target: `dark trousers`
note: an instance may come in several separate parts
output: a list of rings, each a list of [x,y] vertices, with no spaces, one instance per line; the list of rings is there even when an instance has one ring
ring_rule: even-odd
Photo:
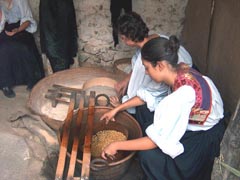
[[[123,8],[125,12],[131,12],[132,10],[132,0],[111,0],[110,5],[111,18],[112,26],[113,29],[112,32],[114,42],[114,46],[116,46],[119,42],[118,37],[118,33],[116,29],[117,21],[121,13],[121,11]]]

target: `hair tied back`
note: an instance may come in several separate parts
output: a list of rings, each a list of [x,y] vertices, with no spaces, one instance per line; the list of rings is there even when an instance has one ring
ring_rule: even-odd
[[[169,37],[169,41],[167,51],[169,53],[177,53],[180,46],[180,44],[178,38],[174,35],[173,35]]]

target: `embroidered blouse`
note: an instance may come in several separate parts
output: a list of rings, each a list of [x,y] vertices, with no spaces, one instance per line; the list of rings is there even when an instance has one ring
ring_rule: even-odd
[[[211,128],[218,123],[221,118],[223,118],[223,103],[220,95],[217,89],[211,80],[207,77],[203,76],[210,88],[212,93],[211,106],[212,106],[211,111],[204,124],[193,124],[189,123],[189,119],[192,108],[196,102],[196,91],[192,86],[188,85],[183,85],[176,90],[171,94],[164,98],[157,106],[155,110],[154,118],[154,122],[146,129],[146,133],[157,145],[163,152],[169,155],[174,158],[184,152],[184,148],[180,141],[180,140],[186,131],[192,131],[207,130]]]

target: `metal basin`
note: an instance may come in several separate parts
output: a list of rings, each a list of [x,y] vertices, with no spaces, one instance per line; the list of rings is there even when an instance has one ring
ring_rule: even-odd
[[[128,169],[132,159],[135,153],[135,151],[121,151],[117,153],[116,158],[115,160],[108,160],[108,164],[103,164],[91,165],[90,175],[90,179],[103,180],[113,180],[121,178],[121,177],[126,171]],[[119,112],[115,117],[116,121],[114,121],[128,131],[127,132],[128,139],[134,139],[142,137],[142,132],[140,127],[138,123],[132,116],[125,112]],[[79,148],[78,152],[77,161],[81,166],[82,162],[82,148],[86,131],[87,111],[87,107],[84,111],[84,119],[83,117],[80,133]],[[95,107],[94,126],[93,131],[95,132],[101,129],[101,127],[99,127],[99,120],[102,115],[106,112],[112,109],[108,107]],[[70,156],[71,148],[73,140],[73,134],[71,134],[74,130],[70,130],[70,144],[68,150],[68,156]],[[60,140],[61,134],[62,132],[60,128],[58,139]],[[75,126],[74,120],[71,127],[73,129]],[[91,159],[94,160],[94,158]]]

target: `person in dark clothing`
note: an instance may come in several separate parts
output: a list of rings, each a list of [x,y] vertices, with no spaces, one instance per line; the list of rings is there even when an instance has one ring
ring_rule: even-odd
[[[34,84],[40,78],[39,73],[40,70],[33,60],[34,58],[33,54],[29,52],[28,48],[20,43],[11,41],[7,41],[2,44],[0,44],[0,65],[0,87],[2,90],[5,96],[9,98],[15,97],[15,94],[12,88],[13,87],[17,85],[28,85],[26,88],[30,90]]]
[[[117,44],[119,44],[117,28],[117,22],[119,17],[120,17],[122,9],[123,11],[124,9],[125,13],[128,13],[132,11],[132,0],[111,0],[110,5],[111,18],[112,28],[112,34],[114,42],[114,46],[115,48]]]
[[[28,90],[31,90],[34,85],[42,78],[44,77],[44,71],[41,56],[38,50],[34,39],[33,34],[37,30],[37,26],[36,21],[32,18],[32,13],[27,0],[2,0],[0,5],[1,9],[0,24],[0,50],[1,58],[0,62],[2,71],[0,71],[0,87],[5,95],[8,97],[13,97],[16,95],[12,89],[13,86],[22,84],[26,84]]]
[[[50,62],[53,72],[57,72],[63,70],[68,69],[74,62],[73,58],[77,55],[78,47],[77,39],[78,37],[76,19],[74,5],[73,0],[41,0],[39,8],[40,40],[41,47],[42,53],[46,54],[46,55]]]

